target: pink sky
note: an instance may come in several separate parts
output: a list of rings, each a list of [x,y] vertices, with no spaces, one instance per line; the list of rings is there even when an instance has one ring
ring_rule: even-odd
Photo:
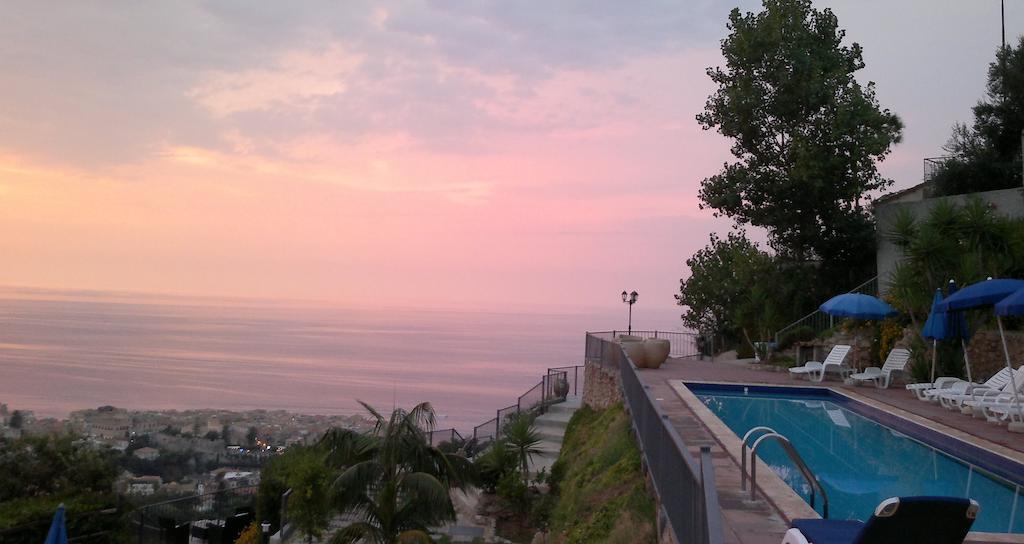
[[[611,308],[623,288],[641,292],[637,315],[657,316],[659,326],[670,327],[685,259],[730,224],[697,208],[698,183],[729,159],[727,142],[694,122],[712,88],[703,70],[719,62],[718,47],[729,5],[707,0],[696,2],[505,4],[475,2],[343,3],[218,7],[183,4],[117,8],[76,3],[55,14],[33,4],[9,8],[0,30],[0,220],[0,284],[280,298],[409,306]],[[868,67],[860,79],[877,81],[880,102],[904,117],[907,134],[882,170],[904,188],[919,181],[922,157],[939,155],[953,121],[969,119],[969,106],[981,96],[985,68],[998,41],[998,3],[908,2],[895,9],[887,2],[831,2],[850,38],[863,44]],[[1021,33],[1024,9],[1009,7],[1008,36]]]

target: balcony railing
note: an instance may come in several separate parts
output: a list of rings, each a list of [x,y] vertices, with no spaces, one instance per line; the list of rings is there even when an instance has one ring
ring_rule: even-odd
[[[721,510],[718,501],[710,450],[707,446],[700,449],[700,459],[695,459],[680,435],[638,376],[636,369],[617,342],[587,333],[586,360],[619,370],[625,407],[630,415],[634,431],[656,494],[677,543],[719,544],[723,542]]]

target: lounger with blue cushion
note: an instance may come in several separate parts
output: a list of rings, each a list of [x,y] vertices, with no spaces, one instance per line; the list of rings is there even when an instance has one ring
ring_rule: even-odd
[[[964,498],[920,496],[915,497],[890,498],[881,502],[868,522],[851,520],[798,519],[793,521],[783,540],[783,544],[893,544],[904,543],[961,544],[964,540],[978,514],[980,507],[975,500]]]

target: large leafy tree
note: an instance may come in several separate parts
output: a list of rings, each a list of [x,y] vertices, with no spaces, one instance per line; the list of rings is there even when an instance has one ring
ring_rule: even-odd
[[[1024,127],[1024,36],[1015,47],[1000,48],[995,61],[989,65],[986,97],[973,107],[974,121],[972,125],[958,124],[954,126],[953,133],[945,148],[952,156],[933,177],[938,195],[945,195],[1017,187],[1021,186],[1021,140]]]
[[[736,310],[743,305],[760,272],[766,270],[771,264],[771,257],[762,251],[741,232],[731,232],[724,239],[712,232],[709,245],[695,253],[686,263],[690,271],[690,277],[680,281],[680,292],[676,297],[678,304],[687,308],[681,319],[687,327],[704,333],[729,334],[738,331],[741,326],[736,320]]]
[[[429,444],[425,432],[432,430],[435,424],[434,412],[429,403],[421,403],[410,410],[396,409],[387,418],[365,403],[365,407],[375,420],[374,430],[367,438],[361,438],[341,430],[324,439],[328,446],[340,455],[334,461],[349,464],[333,482],[335,505],[342,514],[358,519],[336,533],[333,539],[335,543],[367,542],[381,544],[404,542],[431,542],[428,532],[429,527],[454,519],[454,510],[449,493],[452,488],[461,488],[469,484],[472,478],[472,465],[461,455],[443,452]]]
[[[866,193],[885,188],[892,182],[879,174],[877,165],[901,137],[902,123],[896,115],[878,106],[873,83],[861,85],[853,75],[865,66],[859,44],[843,45],[845,34],[831,10],[815,10],[809,0],[764,0],[763,12],[742,14],[737,8],[730,13],[728,27],[731,32],[720,44],[726,66],[707,70],[718,87],[697,119],[705,130],[715,129],[731,140],[735,162],[725,164],[722,172],[704,180],[699,195],[703,205],[742,223],[766,228],[774,250],[796,261],[818,260],[844,273],[838,284],[859,281],[874,267],[870,256],[874,250],[873,222],[866,208]]]

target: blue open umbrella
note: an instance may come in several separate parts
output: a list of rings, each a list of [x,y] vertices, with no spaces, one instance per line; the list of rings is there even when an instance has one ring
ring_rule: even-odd
[[[940,310],[945,311],[963,310],[994,305],[1020,289],[1024,289],[1024,280],[1012,279],[994,279],[990,278],[984,281],[978,282],[963,288],[948,297],[938,305]],[[971,381],[970,366],[967,357],[966,346],[964,351],[968,380]]]
[[[65,517],[65,507],[62,502],[58,507],[53,517],[49,531],[44,544],[68,544],[68,538]]]
[[[897,311],[887,303],[873,296],[856,293],[845,293],[833,297],[821,305],[819,309],[828,314],[834,316],[867,320],[878,320],[897,315]]]
[[[1024,288],[1022,288],[1002,300],[995,305],[995,311],[1007,367],[1011,369],[1011,387],[1013,388],[1015,404],[1020,405],[1020,401],[1018,397],[1016,382],[1008,349],[1001,319],[1003,316],[1024,315]]]
[[[997,316],[1007,316],[1024,315],[1024,287],[1003,299],[995,305],[995,311]]]
[[[945,299],[940,305],[940,309],[944,311],[969,309],[993,305],[1024,287],[1024,280],[1012,279],[989,279],[965,287]]]
[[[885,302],[873,296],[856,293],[845,293],[831,298],[819,307],[821,311],[834,316],[870,320],[876,320],[897,315],[897,311]]]

